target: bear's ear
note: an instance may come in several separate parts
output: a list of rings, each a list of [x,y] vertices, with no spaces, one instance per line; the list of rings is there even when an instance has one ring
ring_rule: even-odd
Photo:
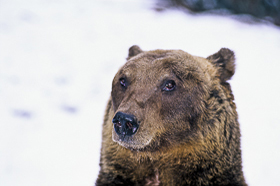
[[[218,68],[219,73],[221,81],[224,82],[228,80],[234,75],[235,71],[235,59],[234,52],[226,48],[221,48],[218,52],[206,58],[209,60]]]
[[[127,60],[134,56],[138,55],[138,54],[143,52],[139,46],[135,45],[134,45],[129,48],[129,53],[127,59]]]

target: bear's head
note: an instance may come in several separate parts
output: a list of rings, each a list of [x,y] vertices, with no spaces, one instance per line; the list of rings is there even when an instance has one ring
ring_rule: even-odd
[[[179,145],[183,143],[195,143],[204,139],[220,127],[212,120],[220,109],[219,105],[224,104],[223,109],[230,109],[229,103],[224,102],[231,93],[227,85],[226,81],[230,79],[234,73],[235,69],[234,60],[234,55],[231,50],[223,48],[218,52],[206,58],[193,56],[181,50],[165,50],[143,51],[137,46],[133,46],[129,49],[129,53],[126,64],[118,71],[113,80],[111,93],[113,109],[115,113],[112,119],[113,125],[112,137],[114,141],[126,148],[133,150],[155,150],[161,147],[167,147],[170,145]]]

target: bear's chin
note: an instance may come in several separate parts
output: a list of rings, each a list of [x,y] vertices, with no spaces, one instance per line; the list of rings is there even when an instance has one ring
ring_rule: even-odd
[[[112,140],[117,143],[121,146],[128,149],[133,150],[142,150],[148,147],[150,144],[152,140],[152,138],[150,139],[138,139],[137,136],[126,136],[122,137],[118,136],[114,131],[112,135]]]

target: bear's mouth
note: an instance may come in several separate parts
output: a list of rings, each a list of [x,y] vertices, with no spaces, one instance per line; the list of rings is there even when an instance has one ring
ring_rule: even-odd
[[[112,140],[122,146],[128,149],[133,150],[139,150],[144,149],[151,144],[149,143],[151,142],[153,137],[148,134],[144,135],[141,130],[141,127],[133,130],[135,130],[136,130],[134,134],[132,135],[127,135],[126,133],[122,133],[120,136],[117,131],[119,130],[120,124],[116,123],[113,128],[112,131]],[[131,125],[131,131],[132,129],[133,128]],[[130,125],[129,123],[128,125]]]
[[[113,135],[112,140],[113,138],[113,141],[118,143],[120,145],[128,149],[133,150],[138,150],[145,149],[148,145],[149,147],[149,145],[151,141],[151,139],[149,140],[141,139],[143,140],[129,136],[123,136]]]

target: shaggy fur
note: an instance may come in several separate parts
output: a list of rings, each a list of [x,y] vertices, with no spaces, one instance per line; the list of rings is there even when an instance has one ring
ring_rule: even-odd
[[[240,132],[236,108],[230,86],[226,81],[230,79],[235,72],[234,53],[230,50],[224,48],[206,59],[194,56],[180,50],[165,50],[143,51],[137,46],[132,46],[129,51],[128,61],[116,74],[112,84],[112,90],[105,114],[103,126],[102,146],[100,164],[100,170],[96,185],[159,185],[163,186],[192,185],[246,185],[243,174],[240,145]],[[120,136],[115,132],[112,120],[117,111],[135,116],[139,127],[136,133],[131,136]]]

